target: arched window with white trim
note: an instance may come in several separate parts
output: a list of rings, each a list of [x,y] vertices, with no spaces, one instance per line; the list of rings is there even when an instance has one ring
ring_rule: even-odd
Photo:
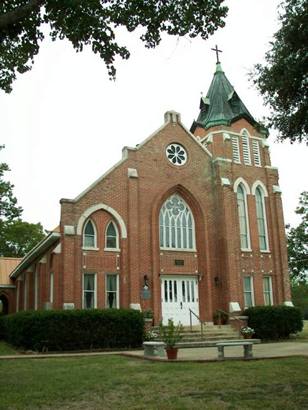
[[[267,230],[266,213],[265,208],[264,193],[260,186],[258,186],[255,191],[256,205],[256,210],[257,222],[259,241],[259,246],[261,251],[265,251],[268,250],[268,237]]]
[[[180,249],[195,250],[195,228],[194,219],[191,210],[183,199],[178,194],[174,194],[168,198],[161,208],[159,217],[160,235],[160,247],[164,249]]]
[[[84,226],[83,235],[83,247],[86,248],[96,248],[96,230],[94,225],[92,221],[90,220],[88,220]]]
[[[237,188],[237,203],[239,220],[240,236],[241,249],[245,250],[246,249],[250,249],[249,225],[248,221],[247,202],[247,194],[245,189],[242,183],[240,183]]]
[[[105,240],[105,248],[108,249],[118,249],[119,247],[119,239],[118,230],[114,222],[112,221],[111,220],[106,229]]]

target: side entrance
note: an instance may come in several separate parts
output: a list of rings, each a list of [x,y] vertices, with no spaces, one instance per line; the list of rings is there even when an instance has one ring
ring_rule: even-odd
[[[168,319],[172,319],[176,324],[180,321],[182,325],[186,326],[190,325],[190,309],[197,315],[199,316],[199,307],[198,284],[198,277],[193,275],[186,276],[164,275],[161,278],[161,292],[162,312],[163,324],[168,324]],[[192,324],[197,325],[199,320],[192,314]]]

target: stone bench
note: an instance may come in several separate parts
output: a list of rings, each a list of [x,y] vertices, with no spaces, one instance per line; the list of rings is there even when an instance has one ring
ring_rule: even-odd
[[[164,350],[165,344],[162,342],[148,341],[143,343],[144,351],[144,356],[151,357],[163,357],[165,356],[165,352]]]
[[[224,348],[226,347],[243,346],[244,354],[244,359],[251,359],[253,356],[252,348],[254,342],[245,340],[246,341],[241,341],[231,342],[233,341],[227,342],[220,342],[216,343],[216,344],[218,351],[218,358],[219,360],[223,360],[225,359],[224,352]]]

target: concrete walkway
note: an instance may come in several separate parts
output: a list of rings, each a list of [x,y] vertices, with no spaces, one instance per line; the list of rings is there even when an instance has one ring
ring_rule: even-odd
[[[281,342],[277,343],[253,344],[253,357],[257,359],[264,358],[286,357],[291,356],[308,356],[308,342]],[[207,347],[205,348],[191,348],[179,349],[178,354],[178,360],[198,361],[217,360],[218,356],[217,347]],[[243,346],[233,346],[231,347],[225,347],[225,358],[243,358]],[[136,351],[134,352],[129,352],[129,356],[143,356],[143,351]],[[164,359],[157,359],[159,360],[165,360]]]
[[[278,343],[274,343],[254,344],[253,349],[253,355],[255,359],[268,358],[286,357],[293,356],[308,356],[308,342],[280,342]],[[143,358],[144,355],[143,350],[134,350],[132,351],[122,351],[100,352],[74,353],[62,353],[22,354],[10,355],[4,356],[0,356],[0,360],[4,360],[13,359],[17,360],[22,359],[36,359],[53,358],[86,357],[108,355],[122,355],[139,358]],[[203,347],[201,348],[187,348],[179,349],[178,356],[178,361],[208,361],[217,360],[217,347]],[[243,346],[225,347],[225,358],[243,358]],[[168,360],[165,358],[157,359],[155,357],[154,360]]]

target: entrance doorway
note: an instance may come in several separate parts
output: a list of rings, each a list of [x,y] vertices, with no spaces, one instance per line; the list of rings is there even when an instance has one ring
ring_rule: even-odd
[[[8,308],[9,306],[8,302],[8,298],[4,295],[0,295],[0,315],[7,315],[9,310]]]
[[[165,275],[161,277],[161,290],[162,312],[163,324],[167,324],[169,319],[173,320],[176,325],[180,321],[182,325],[187,326],[190,324],[190,309],[199,316],[198,276],[183,276]],[[197,325],[199,320],[192,314],[192,324]]]

